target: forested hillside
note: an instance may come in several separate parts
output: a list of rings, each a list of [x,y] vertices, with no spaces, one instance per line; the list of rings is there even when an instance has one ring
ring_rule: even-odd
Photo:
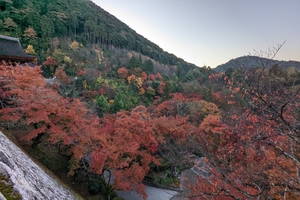
[[[30,154],[45,165],[85,198],[112,199],[116,196],[115,190],[135,190],[146,199],[145,182],[166,187],[180,188],[179,174],[187,170],[194,169],[194,183],[184,195],[190,199],[300,199],[300,144],[299,122],[300,108],[300,72],[295,67],[281,68],[277,65],[271,65],[268,59],[260,58],[260,63],[253,68],[247,64],[237,68],[233,66],[217,73],[208,67],[198,68],[165,52],[89,1],[75,0],[40,1],[36,0],[0,0],[0,34],[22,38],[20,39],[27,54],[38,55],[40,66],[31,67],[13,63],[0,62],[0,124],[9,131]],[[113,174],[114,182],[110,182]]]
[[[151,58],[163,64],[174,65],[179,65],[189,69],[196,66],[186,62],[172,54],[165,52],[157,45],[151,42],[131,29],[126,25],[89,0],[59,0],[55,1],[47,0],[43,1],[35,0],[0,0],[0,7],[1,11],[0,18],[0,32],[5,35],[9,34],[11,36],[21,38],[21,41],[25,48],[28,44],[32,44],[42,61],[47,55],[46,51],[49,47],[50,40],[55,37],[61,37],[70,39],[72,41],[76,41],[85,46],[89,44],[110,45],[116,48],[123,48],[135,51]]]

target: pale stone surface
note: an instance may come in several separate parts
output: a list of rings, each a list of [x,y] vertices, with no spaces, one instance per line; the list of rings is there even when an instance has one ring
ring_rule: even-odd
[[[70,191],[59,183],[35,163],[21,150],[12,142],[0,131],[0,173],[9,177],[15,191],[16,191],[21,195],[24,200],[64,200],[71,200],[76,199],[75,195]]]

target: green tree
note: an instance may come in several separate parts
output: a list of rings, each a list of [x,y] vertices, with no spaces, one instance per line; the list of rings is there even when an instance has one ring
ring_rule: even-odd
[[[98,97],[96,101],[96,110],[98,114],[99,117],[103,117],[104,113],[105,112],[109,111],[109,105],[106,98],[102,95],[98,96]]]
[[[165,85],[163,95],[162,94],[163,99],[167,99],[171,98],[172,88],[172,86],[170,82],[168,80]]]
[[[143,69],[143,64],[141,55],[140,53],[139,58],[137,62],[137,67]]]
[[[13,19],[9,17],[10,18],[6,18],[4,21],[4,27],[6,30],[7,31],[13,36],[18,36],[18,26],[14,21]]]
[[[195,78],[192,71],[190,71],[183,77],[183,81],[187,82],[190,81],[195,80]]]
[[[225,74],[229,79],[230,79],[233,72],[234,72],[234,68],[232,67],[230,67],[226,69]]]
[[[178,65],[177,68],[176,74],[179,79],[181,79],[183,76],[184,71],[181,65]]]
[[[147,61],[146,59],[143,66],[143,70],[147,72],[148,73],[152,73],[154,69],[153,63],[149,58]]]
[[[137,67],[138,63],[138,62],[135,56],[132,56],[129,61],[129,69],[132,69]]]
[[[43,25],[41,27],[41,33],[43,38],[48,38],[52,37],[55,31],[55,28],[52,20],[48,16],[44,15],[42,16],[41,17],[41,21],[43,21]]]

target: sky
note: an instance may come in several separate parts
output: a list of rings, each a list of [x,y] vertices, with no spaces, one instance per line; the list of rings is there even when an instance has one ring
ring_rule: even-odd
[[[230,60],[241,56],[252,55],[256,52],[269,52],[269,49],[277,48],[281,44],[285,43],[275,57],[276,60],[291,60],[300,61],[300,0],[91,0],[96,4],[126,24],[138,33],[159,46],[164,50],[200,67],[205,65],[213,68]]]

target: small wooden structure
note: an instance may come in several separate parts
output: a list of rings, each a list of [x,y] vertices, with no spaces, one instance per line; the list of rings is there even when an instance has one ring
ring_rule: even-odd
[[[22,49],[20,42],[18,38],[1,35],[0,36],[0,61],[4,60],[5,61],[16,62],[21,64],[26,63],[36,63],[37,61],[37,57],[35,56],[27,55]]]

